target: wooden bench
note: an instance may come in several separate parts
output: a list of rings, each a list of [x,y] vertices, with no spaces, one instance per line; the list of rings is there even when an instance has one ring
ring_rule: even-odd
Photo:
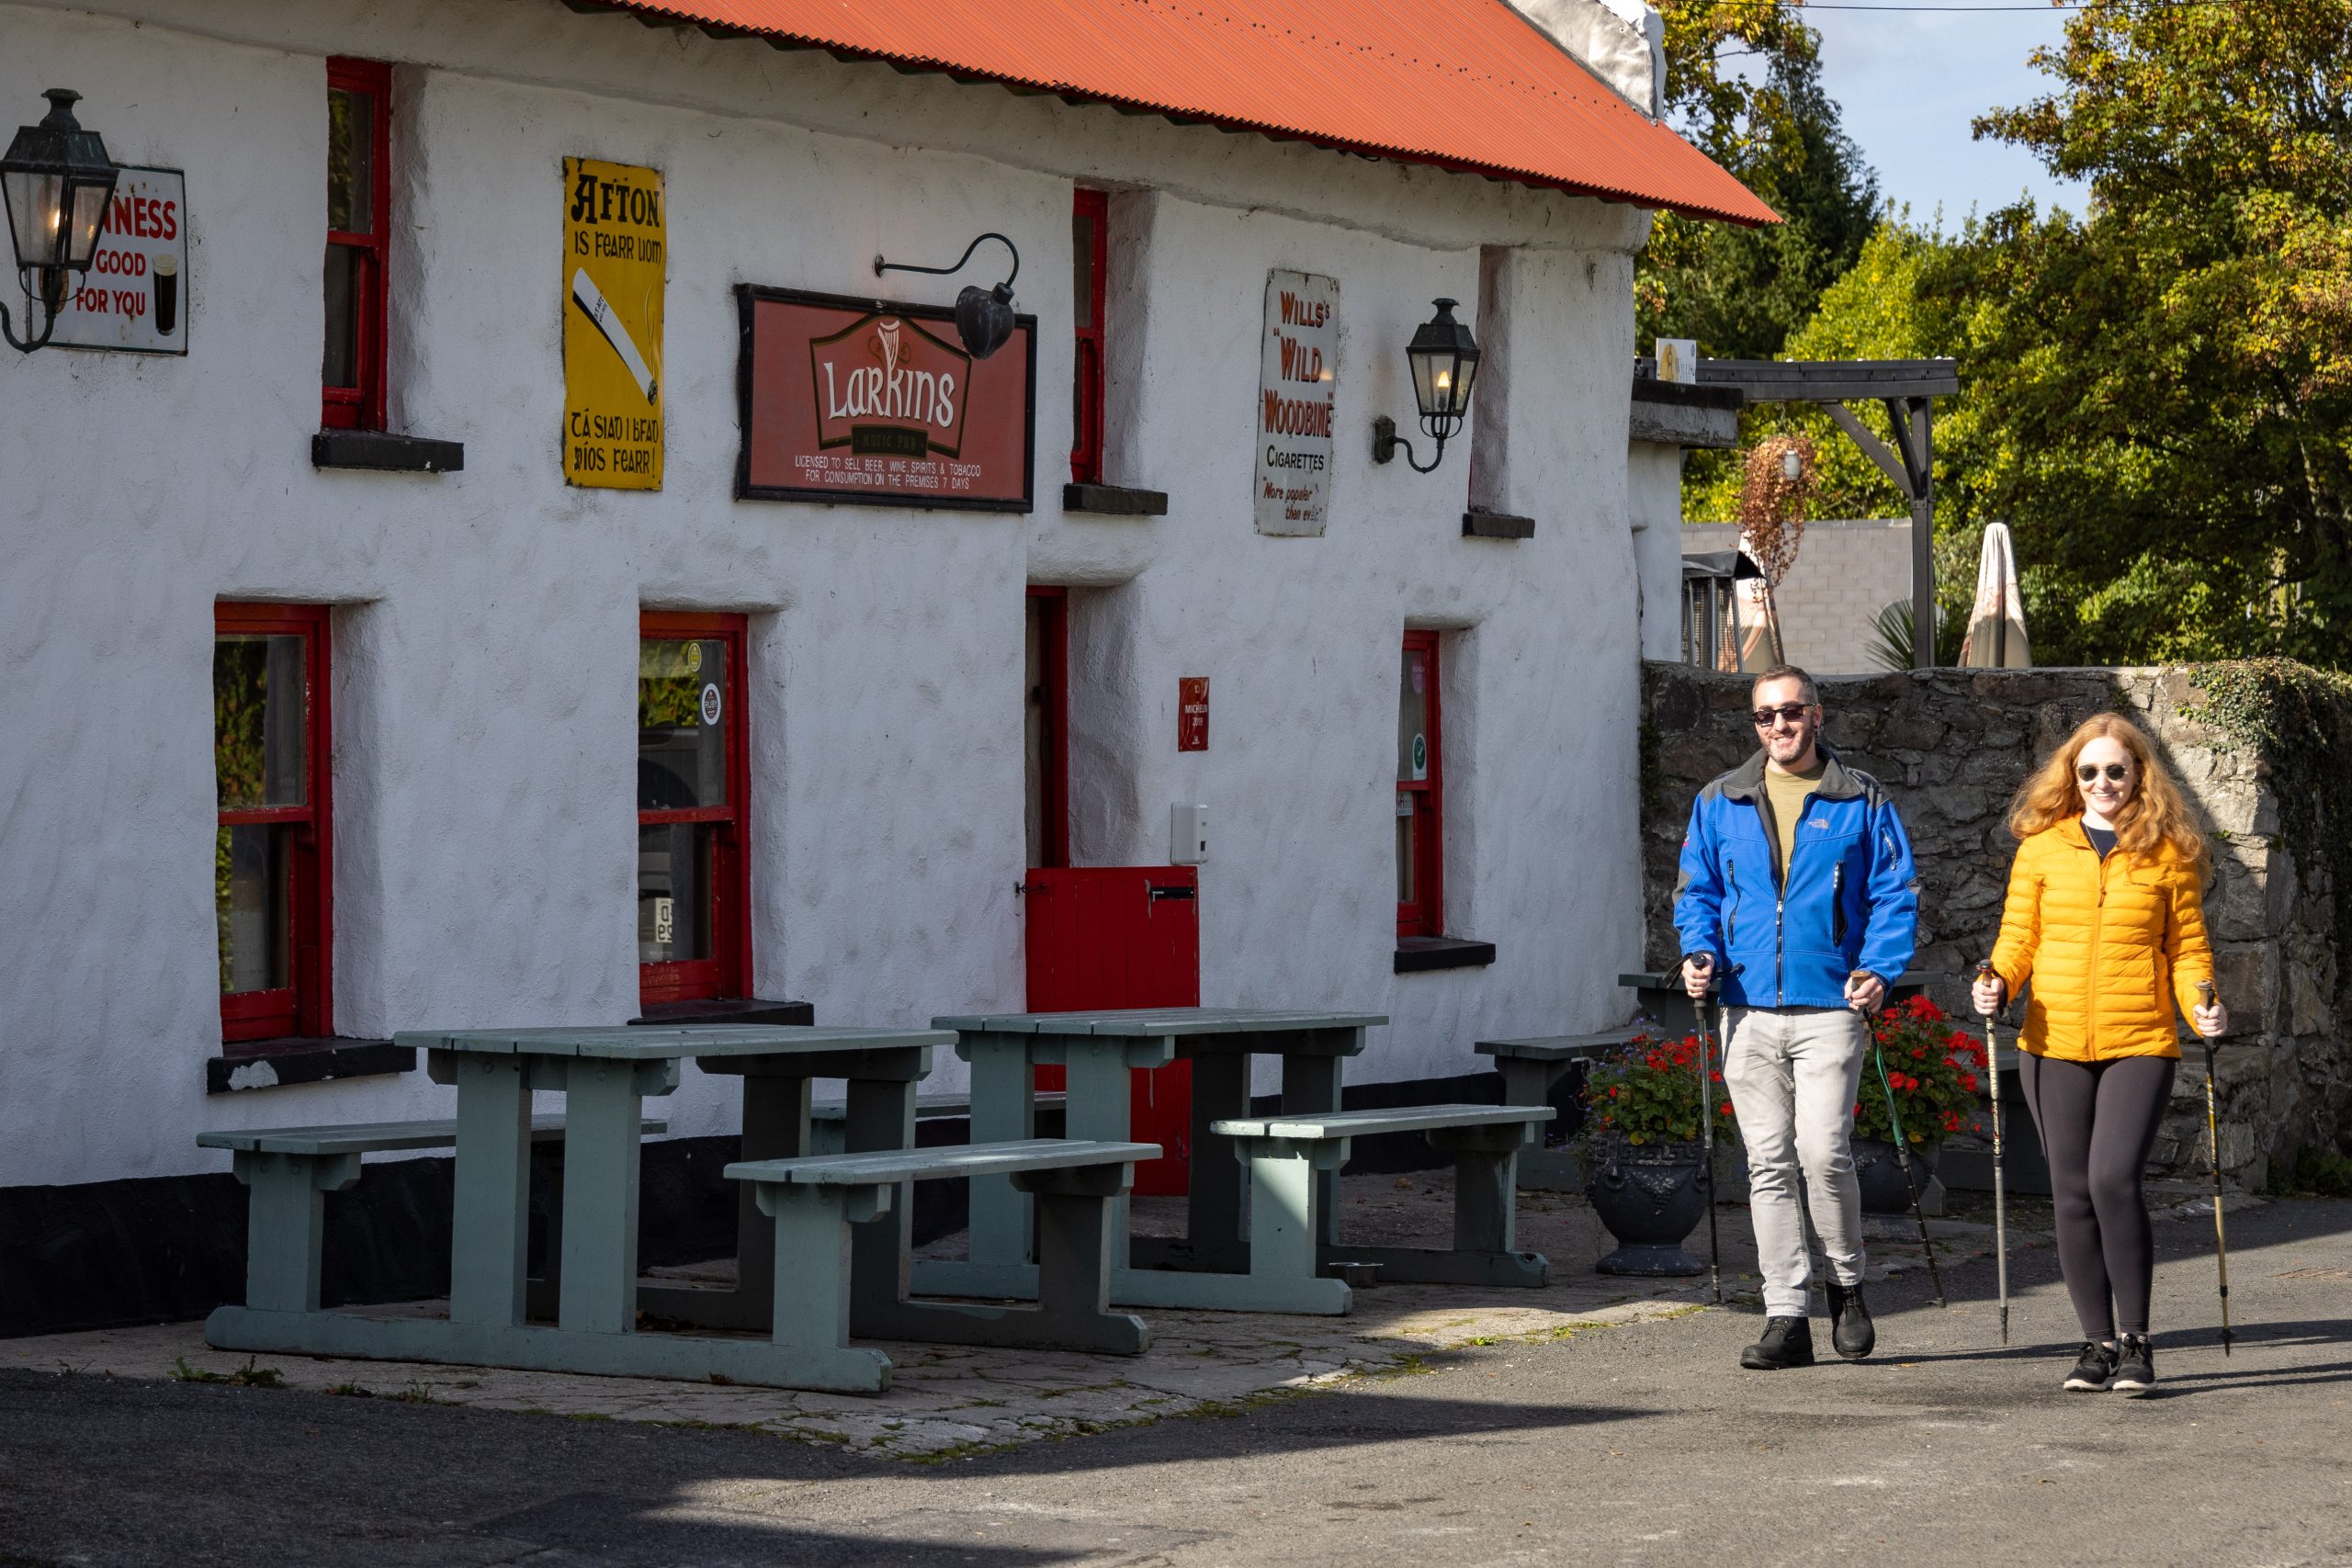
[[[324,1195],[356,1182],[364,1154],[412,1151],[455,1146],[458,1124],[453,1120],[208,1131],[198,1134],[198,1146],[230,1150],[235,1178],[250,1189],[245,1306],[265,1311],[313,1312],[320,1310]],[[527,1282],[531,1312],[553,1316],[559,1287],[561,1247],[561,1166],[554,1169],[555,1193],[548,1209],[545,1278]],[[532,1118],[532,1142],[561,1151],[564,1118],[543,1116]],[[666,1131],[665,1120],[642,1119],[643,1134]]]
[[[1513,1104],[1549,1104],[1559,1083],[1573,1067],[1600,1060],[1645,1034],[1664,1038],[1663,1029],[1631,1026],[1600,1032],[1476,1043],[1475,1051],[1493,1058],[1503,1081],[1503,1100]],[[1523,1151],[1517,1178],[1521,1188],[1535,1190],[1580,1191],[1583,1185],[1581,1167],[1568,1148],[1543,1148],[1537,1129],[1530,1127],[1530,1147]]]
[[[1571,1066],[1599,1059],[1646,1034],[1663,1038],[1663,1032],[1635,1026],[1598,1032],[1477,1042],[1473,1049],[1496,1060],[1507,1104],[1544,1105]]]
[[[1233,1139],[1236,1155],[1249,1168],[1250,1275],[1253,1280],[1285,1280],[1302,1300],[1329,1299],[1331,1306],[1297,1306],[1291,1310],[1344,1313],[1351,1303],[1347,1284],[1317,1277],[1327,1269],[1372,1264],[1384,1280],[1540,1287],[1548,1281],[1549,1264],[1542,1255],[1514,1250],[1517,1157],[1532,1129],[1556,1114],[1548,1105],[1447,1105],[1220,1120],[1213,1130]],[[1317,1244],[1325,1229],[1316,1175],[1339,1170],[1349,1159],[1352,1137],[1422,1132],[1434,1147],[1455,1157],[1454,1242],[1451,1250],[1356,1246],[1333,1239]]]
[[[888,1213],[899,1183],[1001,1175],[1036,1198],[1039,1288],[1036,1306],[922,1302],[923,1315],[955,1314],[970,1320],[972,1332],[958,1342],[1139,1355],[1151,1343],[1148,1326],[1137,1316],[1109,1312],[1114,1201],[1132,1185],[1135,1162],[1159,1157],[1162,1150],[1153,1144],[1042,1139],[732,1163],[723,1168],[725,1177],[751,1184],[759,1210],[775,1221],[773,1337],[778,1346],[798,1350],[820,1375],[837,1375],[857,1359],[879,1354],[848,1348],[853,1302],[852,1227]],[[910,1275],[902,1251],[893,1300],[906,1304]]]

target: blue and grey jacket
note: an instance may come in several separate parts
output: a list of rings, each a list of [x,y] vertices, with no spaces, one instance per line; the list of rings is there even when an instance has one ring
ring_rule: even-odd
[[[1770,797],[1764,785],[1765,751],[1703,787],[1695,801],[1683,847],[1674,915],[1683,953],[1713,956],[1724,1002],[1731,1006],[1843,1008],[1845,983],[1852,970],[1869,970],[1891,984],[1908,965],[1917,943],[1917,885],[1911,849],[1894,804],[1874,777],[1846,766],[1824,745],[1825,772],[1800,814],[1784,887],[1781,878]]]

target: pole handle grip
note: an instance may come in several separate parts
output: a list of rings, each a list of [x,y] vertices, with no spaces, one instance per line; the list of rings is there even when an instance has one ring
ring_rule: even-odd
[[[1990,959],[1982,959],[1976,964],[1974,971],[1976,977],[1980,980],[1990,978],[1997,980],[1998,976]],[[1996,1009],[1993,1011],[1979,1014],[1990,1022],[1996,1017],[2000,1010]],[[2004,1002],[2005,1007],[2007,999],[2005,996]]]

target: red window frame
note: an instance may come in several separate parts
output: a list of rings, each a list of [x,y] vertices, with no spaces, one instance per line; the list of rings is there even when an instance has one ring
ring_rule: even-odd
[[[1043,867],[1064,867],[1069,864],[1068,787],[1068,589],[1054,585],[1028,585],[1025,598],[1039,610],[1042,649],[1039,690],[1026,694],[1026,701],[1042,705],[1045,739],[1042,771]]]
[[[726,646],[728,699],[721,722],[727,731],[726,805],[638,811],[636,819],[641,828],[683,823],[715,824],[710,880],[711,956],[706,959],[639,964],[640,1005],[747,996],[752,973],[749,903],[749,759],[746,618],[740,614],[646,613],[640,615],[639,639],[719,640]]]
[[[216,604],[215,636],[293,635],[305,638],[304,803],[299,807],[218,808],[216,827],[283,826],[290,828],[288,868],[288,987],[220,995],[223,1044],[296,1036],[332,1036],[332,826],[328,610],[325,606],[220,602]]]
[[[1398,901],[1397,931],[1400,938],[1442,935],[1442,767],[1440,647],[1441,634],[1433,631],[1407,631],[1401,646],[1405,653],[1419,652],[1424,656],[1427,762],[1424,780],[1399,780],[1395,786],[1400,797],[1410,796],[1413,836],[1415,899]]]
[[[386,363],[388,355],[388,294],[386,272],[391,177],[389,156],[390,66],[381,62],[334,57],[326,62],[329,91],[338,88],[368,95],[372,111],[368,130],[371,164],[369,232],[327,229],[326,245],[358,252],[359,261],[356,295],[355,387],[322,386],[322,425],[330,428],[383,429],[386,424]]]
[[[1100,483],[1102,470],[1104,414],[1104,341],[1107,314],[1107,192],[1080,188],[1073,193],[1073,235],[1074,263],[1091,273],[1087,314],[1080,315],[1073,299],[1074,355],[1072,482]],[[1080,220],[1091,219],[1091,240],[1081,239]]]

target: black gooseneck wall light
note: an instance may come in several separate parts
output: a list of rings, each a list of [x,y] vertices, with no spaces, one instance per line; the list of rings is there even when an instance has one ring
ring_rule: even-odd
[[[967,285],[960,292],[954,310],[958,333],[967,350],[977,359],[986,359],[1007,342],[1016,326],[1012,287],[1021,263],[1016,246],[1003,234],[991,231],[978,235],[956,263],[944,267],[890,263],[876,254],[873,266],[876,275],[894,270],[933,275],[951,275],[964,268],[982,242],[994,239],[1003,244],[1012,256],[1012,267],[1003,281],[988,289]]]
[[[1408,465],[1418,472],[1432,472],[1442,461],[1445,443],[1459,432],[1468,413],[1481,354],[1469,327],[1453,318],[1456,300],[1442,298],[1433,300],[1437,314],[1418,329],[1406,349],[1423,431],[1436,445],[1430,465],[1420,465],[1409,441],[1396,434],[1395,422],[1385,415],[1374,420],[1374,461],[1385,464],[1403,447]]]

